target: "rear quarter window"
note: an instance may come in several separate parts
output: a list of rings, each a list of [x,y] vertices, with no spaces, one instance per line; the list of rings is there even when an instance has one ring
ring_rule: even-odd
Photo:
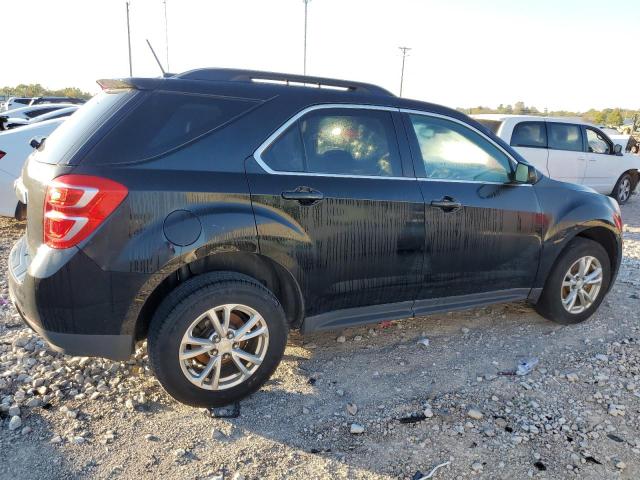
[[[528,122],[519,122],[514,128],[511,139],[511,146],[519,147],[542,148],[547,148],[547,135],[545,122],[526,121]]]
[[[88,161],[97,164],[129,163],[146,160],[171,152],[220,127],[257,105],[255,100],[170,92],[151,92],[99,142],[89,156]]]

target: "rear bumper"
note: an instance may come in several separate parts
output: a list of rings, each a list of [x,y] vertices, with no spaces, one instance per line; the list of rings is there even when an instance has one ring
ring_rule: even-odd
[[[49,342],[54,350],[74,356],[97,356],[123,361],[131,356],[134,342],[133,334],[123,334],[121,330],[125,310],[113,305],[111,293],[111,274],[101,269],[78,249],[73,249],[38,253],[33,261],[28,257],[25,236],[14,245],[9,257],[9,289],[12,302],[27,325]],[[37,257],[43,253],[48,253],[44,259]]]

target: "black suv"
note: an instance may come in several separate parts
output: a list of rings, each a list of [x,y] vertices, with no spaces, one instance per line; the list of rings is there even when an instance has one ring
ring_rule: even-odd
[[[168,393],[181,402],[199,406],[218,405],[239,399],[262,386],[282,358],[290,327],[305,333],[509,301],[530,300],[544,317],[563,323],[582,322],[598,308],[618,272],[622,253],[620,211],[615,201],[584,187],[553,181],[541,175],[504,142],[466,115],[440,106],[399,98],[374,85],[320,78],[238,70],[200,69],[165,78],[99,81],[104,90],[65,122],[30,157],[22,173],[21,199],[28,203],[28,232],[13,248],[10,259],[10,288],[13,302],[26,322],[59,350],[68,354],[127,359],[138,341],[147,338],[151,367]]]

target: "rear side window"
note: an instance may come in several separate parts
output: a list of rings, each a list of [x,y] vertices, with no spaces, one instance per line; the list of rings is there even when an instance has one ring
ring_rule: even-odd
[[[33,110],[25,114],[27,117],[32,118],[51,112],[59,109],[56,107],[52,107],[54,108],[45,108]]]
[[[393,123],[389,112],[371,109],[350,109],[336,108],[312,111],[297,121],[264,152],[262,159],[274,170],[281,171],[360,176],[402,176],[401,163]]]
[[[253,107],[257,103],[253,100],[168,92],[152,92],[125,117],[120,121],[96,147],[91,155],[92,163],[108,164],[117,163],[127,163],[149,159],[170,152],[219,127]]]
[[[580,126],[576,125],[551,122],[547,122],[548,142],[548,147],[552,149],[570,151],[583,151],[583,147],[582,132]]]
[[[543,148],[547,148],[547,136],[545,122],[521,122],[516,125],[513,131],[510,146],[522,147]]]

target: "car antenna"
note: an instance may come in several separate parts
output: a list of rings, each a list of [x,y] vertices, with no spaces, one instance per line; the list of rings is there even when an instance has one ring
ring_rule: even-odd
[[[164,69],[155,52],[151,44],[147,38],[146,41],[162,73],[162,76],[164,77],[168,76],[167,75]]]

